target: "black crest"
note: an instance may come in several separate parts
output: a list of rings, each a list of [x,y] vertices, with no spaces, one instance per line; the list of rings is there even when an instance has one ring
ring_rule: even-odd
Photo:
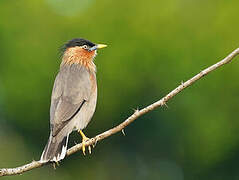
[[[61,48],[62,52],[63,52],[68,48],[77,46],[81,46],[86,45],[90,47],[96,46],[95,45],[95,44],[88,40],[81,38],[77,38],[73,39],[69,41]]]

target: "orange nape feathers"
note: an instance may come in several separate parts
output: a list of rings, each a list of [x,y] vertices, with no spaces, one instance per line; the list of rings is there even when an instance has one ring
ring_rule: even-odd
[[[61,65],[66,65],[79,64],[85,66],[88,70],[92,71],[96,71],[96,67],[93,61],[93,60],[96,55],[96,51],[89,51],[78,46],[74,47],[71,47],[66,49],[63,55],[62,61]]]

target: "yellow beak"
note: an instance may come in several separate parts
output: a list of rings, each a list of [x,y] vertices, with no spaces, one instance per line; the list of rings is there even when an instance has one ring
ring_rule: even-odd
[[[107,45],[103,44],[97,44],[97,49],[101,49],[107,47]]]

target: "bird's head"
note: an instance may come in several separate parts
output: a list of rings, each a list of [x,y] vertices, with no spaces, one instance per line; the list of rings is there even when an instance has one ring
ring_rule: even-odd
[[[62,63],[65,64],[73,64],[73,63],[77,64],[79,63],[86,66],[94,62],[93,61],[93,60],[97,53],[96,54],[97,49],[99,49],[107,47],[107,45],[101,44],[96,44],[91,42],[91,41],[81,38],[76,38],[69,41],[64,45],[62,49],[63,51],[63,56]]]

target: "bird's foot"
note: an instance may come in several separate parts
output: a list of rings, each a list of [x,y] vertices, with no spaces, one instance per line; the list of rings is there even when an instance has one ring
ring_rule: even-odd
[[[85,151],[86,151],[85,143],[86,145],[86,143],[89,139],[90,138],[86,137],[82,130],[77,131],[79,132],[82,137],[82,151],[84,155],[86,155]],[[90,155],[91,153],[91,147],[89,144],[88,149]]]

